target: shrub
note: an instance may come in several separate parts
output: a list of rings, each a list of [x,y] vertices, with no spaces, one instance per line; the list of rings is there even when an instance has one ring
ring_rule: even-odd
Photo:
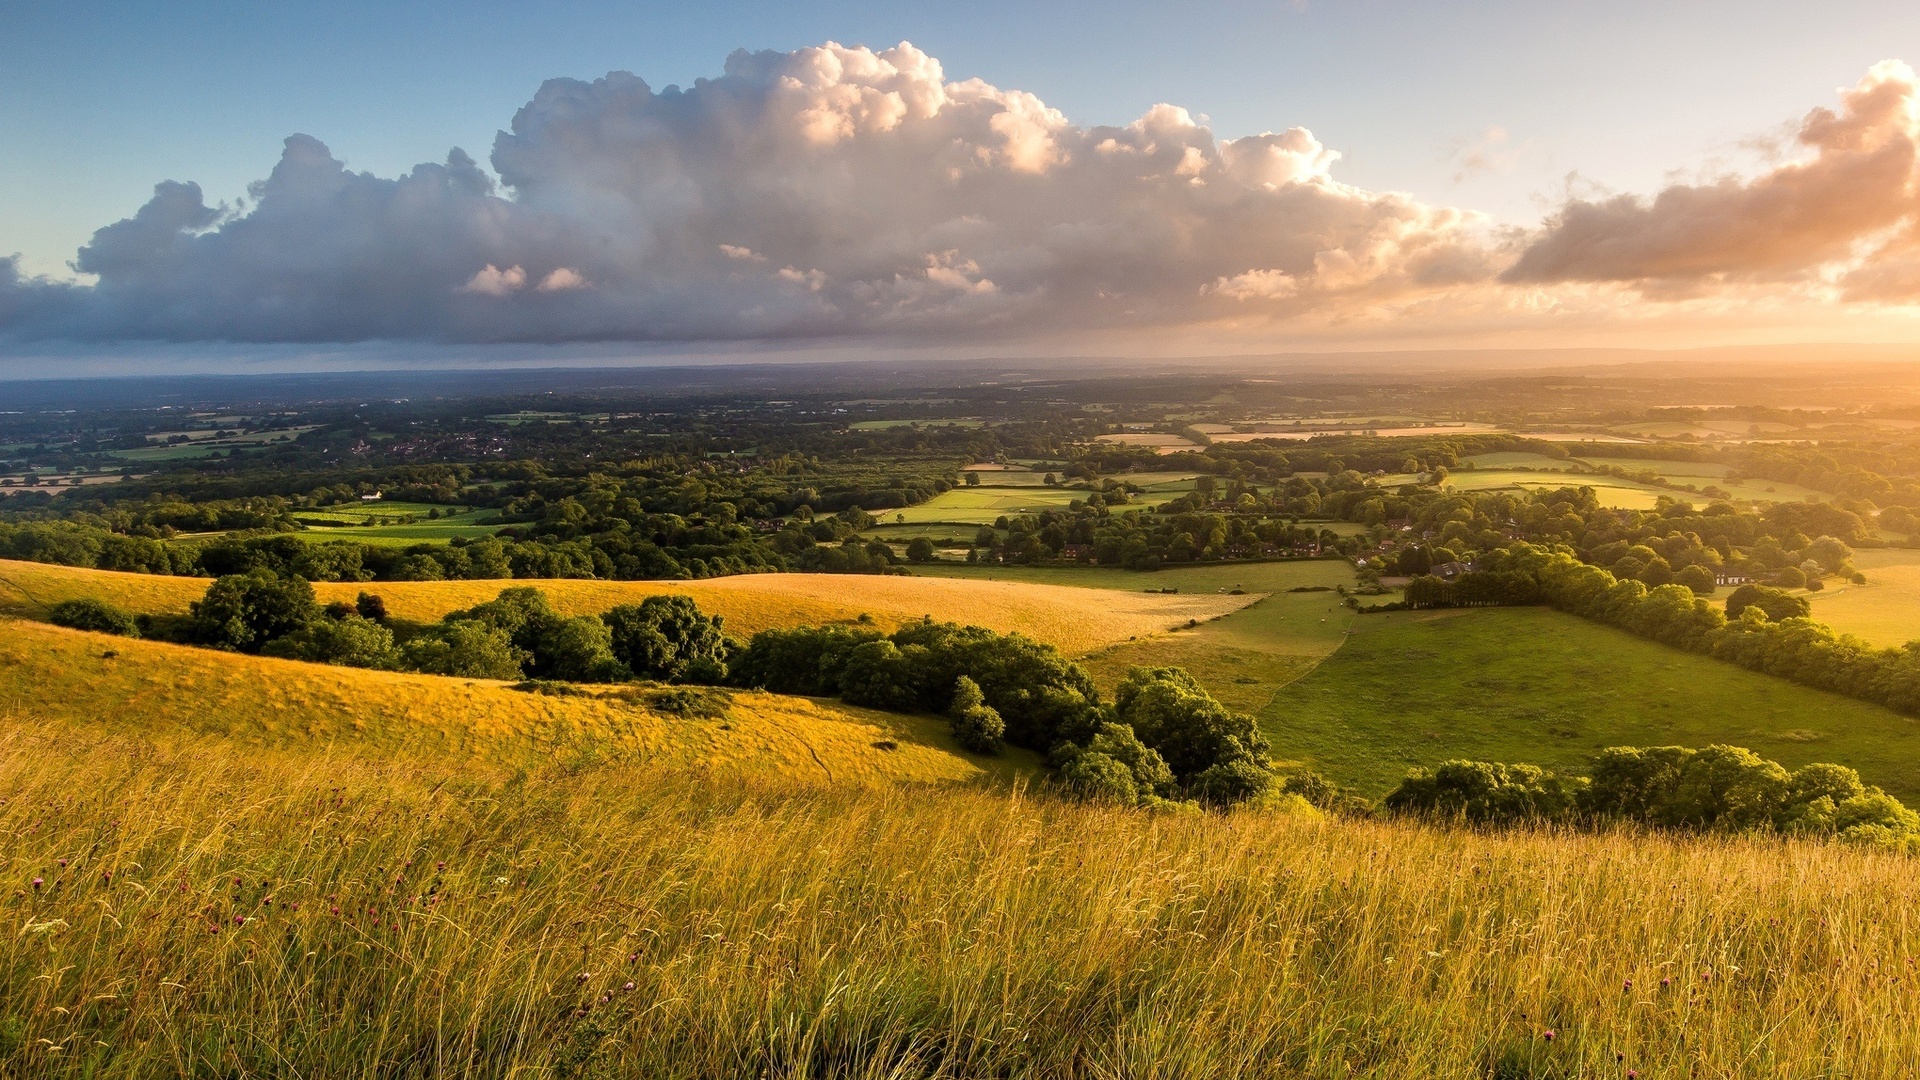
[[[628,670],[612,653],[612,632],[606,623],[592,616],[565,617],[553,611],[543,594],[531,587],[516,587],[503,590],[495,599],[446,617],[445,623],[472,622],[504,632],[513,647],[527,658],[522,662],[527,675],[537,679],[606,682],[630,677]]]
[[[840,675],[848,655],[857,645],[882,639],[877,631],[844,627],[798,627],[789,629],[771,629],[755,634],[745,649],[730,664],[731,680],[739,685],[764,689],[777,693],[828,697],[840,693]]]
[[[515,646],[510,636],[500,628],[473,621],[464,621],[440,625],[428,634],[408,641],[404,649],[404,666],[430,674],[515,681],[524,678],[524,666],[530,655]]]
[[[139,636],[138,626],[133,616],[119,608],[91,598],[67,600],[56,604],[48,611],[48,620],[56,625],[73,629],[126,636]]]
[[[1584,780],[1568,781],[1535,766],[1456,760],[1445,762],[1433,769],[1414,769],[1383,801],[1389,811],[1444,818],[1460,818],[1476,824],[1512,824],[1564,821],[1573,815]]]
[[[977,683],[968,676],[960,676],[956,681],[948,711],[954,737],[962,747],[976,753],[989,754],[995,752],[1005,732],[1005,723],[997,712],[984,703],[984,697]]]
[[[401,655],[395,646],[392,633],[385,626],[356,614],[349,614],[339,618],[326,617],[315,620],[299,630],[268,642],[261,650],[263,654],[289,659],[366,668],[392,669],[400,665]]]
[[[928,537],[916,537],[907,544],[906,555],[909,561],[916,563],[926,563],[934,561],[936,550],[933,543]]]

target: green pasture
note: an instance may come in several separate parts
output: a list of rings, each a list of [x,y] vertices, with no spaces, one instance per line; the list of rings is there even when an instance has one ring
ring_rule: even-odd
[[[461,506],[452,507],[416,502],[378,500],[360,503],[342,504],[321,509],[295,511],[293,517],[302,522],[335,522],[345,525],[362,525],[372,518],[377,524],[412,517],[425,524],[428,513],[437,510],[444,515],[432,523],[470,524],[481,518],[491,516],[493,511]]]
[[[1459,491],[1485,491],[1509,488],[1538,492],[1555,490],[1566,487],[1592,487],[1601,506],[1622,509],[1652,509],[1662,493],[1686,501],[1689,493],[1640,484],[1615,477],[1592,474],[1560,474],[1508,469],[1476,469],[1451,473],[1443,485],[1448,489]]]
[[[314,425],[274,429],[215,439],[213,431],[175,432],[188,436],[191,441],[168,445],[160,444],[133,449],[110,451],[110,456],[124,460],[144,462],[190,460],[214,456],[221,453],[291,442],[304,433],[314,430]]]
[[[1812,617],[1844,633],[1850,633],[1882,647],[1897,647],[1920,638],[1920,551],[1904,548],[1856,551],[1853,562],[1867,576],[1867,584],[1833,583],[1820,592],[1803,594],[1812,602]]]
[[[1101,685],[1110,691],[1134,666],[1179,666],[1187,669],[1216,697],[1239,711],[1259,712],[1282,686],[1301,676],[1338,648],[1355,616],[1342,605],[1333,587],[1354,582],[1353,570],[1345,561],[1329,559],[1241,564],[1197,564],[1149,572],[1093,567],[1050,568],[940,564],[914,568],[915,574],[1128,591],[1177,587],[1182,593],[1216,593],[1237,588],[1265,597],[1237,612],[1190,629],[1118,644],[1079,660]],[[1291,592],[1296,588],[1314,588],[1322,591]]]
[[[1684,479],[1694,483],[1703,479],[1711,481],[1724,477],[1731,471],[1731,466],[1714,462],[1700,462],[1666,459],[1615,458],[1600,456],[1582,456],[1580,460],[1598,467],[1616,466],[1631,471],[1650,471],[1676,481]]]
[[[426,542],[445,542],[458,537],[477,539],[493,535],[500,527],[478,523],[494,516],[495,510],[466,507],[442,507],[432,504],[385,500],[295,512],[294,518],[308,527],[294,535],[305,541],[320,543],[337,540],[350,540],[382,546],[406,546]],[[426,514],[435,509],[455,512],[434,520],[428,520]]]
[[[1739,744],[1791,767],[1818,760],[1843,763],[1907,802],[1920,798],[1920,724],[1890,711],[1647,641],[1618,630],[1542,607],[1355,615],[1346,644],[1305,676],[1281,689],[1258,716],[1278,758],[1296,759],[1376,796],[1408,769],[1457,758],[1526,762],[1578,770],[1595,751],[1612,745]]]
[[[458,537],[474,540],[493,536],[500,527],[425,521],[416,524],[367,527],[310,528],[291,534],[301,540],[314,543],[347,540],[373,545],[402,547],[422,543],[443,543]]]
[[[1064,510],[1074,500],[1084,500],[1088,493],[1084,488],[989,486],[984,484],[979,487],[956,487],[914,507],[876,512],[880,522],[894,524],[952,523],[963,524],[991,524],[999,517],[1039,513],[1047,509]],[[1119,511],[1154,506],[1177,498],[1180,492],[1154,490],[1139,496]]]

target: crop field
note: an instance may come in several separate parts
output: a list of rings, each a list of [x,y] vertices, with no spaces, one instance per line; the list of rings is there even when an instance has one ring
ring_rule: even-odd
[[[451,761],[256,747],[216,736],[149,738],[138,727],[65,723],[19,714],[0,720],[0,839],[15,930],[0,940],[0,990],[8,1004],[0,1067],[8,1076],[811,1076],[1602,1077],[1902,1077],[1920,1061],[1920,1029],[1910,1022],[1920,894],[1910,859],[1835,845],[1765,839],[1445,830],[1251,810],[1221,815],[1148,815],[984,787],[798,784],[778,777],[719,784],[613,758],[501,777]]]
[[[159,444],[134,449],[111,451],[111,456],[124,460],[140,462],[161,462],[189,460],[241,449],[251,449],[274,444],[291,442],[314,427],[310,425],[260,431],[217,438],[214,431],[202,430],[174,433],[186,436],[187,441],[170,444]]]
[[[945,720],[866,710],[832,701],[741,691],[713,691],[714,716],[685,716],[654,710],[647,690],[556,696],[519,691],[504,683],[311,664],[85,633],[25,621],[0,620],[0,715],[31,716],[40,724],[100,725],[107,731],[143,737],[219,736],[237,746],[276,748],[339,746],[502,768],[588,757],[705,773],[765,774],[805,782],[953,782],[992,777],[1011,780],[1033,761],[1016,751],[992,759],[966,754],[953,743]]]
[[[1604,746],[1733,743],[1793,767],[1813,761],[1841,762],[1906,801],[1920,800],[1920,723],[1882,708],[1670,648],[1546,608],[1505,608],[1355,616],[1347,643],[1306,676],[1282,689],[1259,717],[1277,756],[1298,759],[1374,794],[1386,790],[1410,767],[1462,757],[1575,768]]]
[[[1812,618],[1882,647],[1897,647],[1920,638],[1920,551],[1902,548],[1857,551],[1852,561],[1868,578],[1866,586],[1837,582],[1818,592],[1804,594],[1812,603]]]
[[[1459,491],[1482,491],[1506,488],[1536,491],[1548,491],[1566,487],[1592,487],[1601,506],[1620,509],[1651,509],[1662,494],[1685,500],[1688,493],[1639,484],[1614,477],[1590,474],[1573,475],[1509,469],[1475,469],[1451,473],[1443,484],[1446,488]]]
[[[1000,517],[1025,513],[1035,514],[1048,509],[1064,510],[1071,502],[1085,499],[1088,493],[1085,489],[1037,486],[986,486],[957,487],[917,505],[894,511],[880,511],[876,515],[882,522],[908,524],[945,523],[976,525],[990,524]],[[1153,507],[1169,501],[1183,493],[1170,482],[1148,490],[1123,507],[1116,508],[1116,512]]]
[[[1064,585],[959,581],[928,577],[765,574],[690,581],[510,580],[358,583],[315,583],[320,601],[351,600],[362,590],[381,594],[394,617],[425,622],[490,599],[509,586],[533,586],[545,593],[555,608],[566,614],[596,614],[658,593],[691,595],[704,611],[723,616],[729,633],[745,636],[770,627],[851,622],[865,613],[877,627],[890,628],[931,615],[935,620],[973,623],[1004,632],[1021,632],[1073,655],[1223,615],[1258,599],[1256,594],[1113,595]],[[92,596],[134,612],[179,613],[206,591],[207,579],[119,573],[0,560],[0,614],[34,617],[61,600]]]

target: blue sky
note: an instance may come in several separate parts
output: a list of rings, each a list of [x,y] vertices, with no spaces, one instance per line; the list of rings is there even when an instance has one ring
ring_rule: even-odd
[[[714,75],[733,48],[786,49],[833,40],[882,46],[908,39],[944,61],[949,78],[973,76],[1035,93],[1079,123],[1123,123],[1160,100],[1206,114],[1224,137],[1303,124],[1342,155],[1340,179],[1486,210],[1510,221],[1535,221],[1571,173],[1618,190],[1651,190],[1671,170],[1741,159],[1739,140],[1797,116],[1881,58],[1920,55],[1920,5],[1905,3],[1390,2],[1058,3],[614,3],[312,4],[93,2],[0,5],[0,225],[0,252],[20,251],[27,270],[57,273],[96,227],[132,213],[161,179],[198,180],[212,200],[231,199],[270,168],[284,136],[300,131],[321,138],[352,168],[389,176],[461,145],[484,164],[493,136],[546,78],[632,70],[657,87]],[[1497,127],[1507,132],[1486,170],[1462,177],[1460,153]]]

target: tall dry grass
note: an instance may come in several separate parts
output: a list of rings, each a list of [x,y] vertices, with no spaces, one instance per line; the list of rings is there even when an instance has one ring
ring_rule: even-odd
[[[237,748],[215,739],[160,743],[17,718],[0,726],[0,1072],[10,1076],[1090,1076],[1895,1077],[1919,1072],[1914,861],[1818,843],[1602,835],[1489,835],[1270,815],[1150,816],[989,789],[704,786],[622,765],[491,775],[407,760]]]

